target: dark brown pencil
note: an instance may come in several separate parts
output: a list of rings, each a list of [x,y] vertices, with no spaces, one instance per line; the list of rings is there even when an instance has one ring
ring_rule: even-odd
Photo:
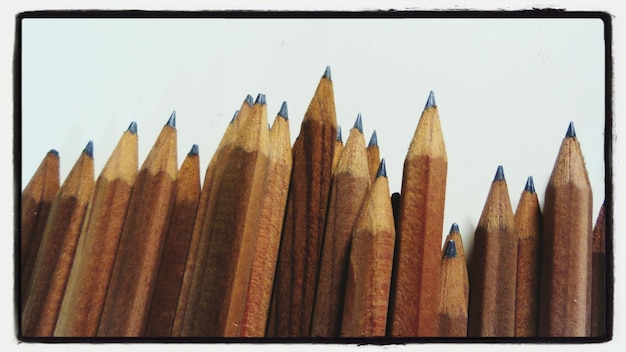
[[[373,181],[375,178],[378,166],[380,162],[380,153],[377,139],[377,135],[376,130],[374,130],[371,137],[366,149],[367,153],[368,162],[371,178]]]
[[[445,245],[441,263],[442,267],[441,274],[441,298],[439,308],[439,336],[444,337],[463,337],[467,336],[468,309],[468,294],[469,286],[466,262],[462,252],[458,251],[457,244],[454,238],[449,238]],[[457,227],[455,223],[451,230],[451,235],[454,231],[455,236],[461,237]]]
[[[173,208],[168,227],[160,263],[146,328],[146,337],[170,337],[182,281],[200,194],[199,147],[195,143],[182,164],[178,173],[176,184],[176,194]]]
[[[606,336],[606,302],[607,298],[606,293],[606,240],[605,225],[606,221],[605,209],[604,202],[600,209],[599,214],[593,232],[592,259],[592,299],[591,322],[591,336],[596,337],[602,337]]]
[[[22,318],[22,336],[48,337],[53,335],[78,240],[94,185],[93,146],[91,140],[87,145],[74,165],[53,201],[42,237],[34,267]]]
[[[592,193],[579,143],[574,130],[574,126],[571,122],[561,145],[546,190],[544,214],[540,291],[539,324],[538,336],[590,336],[592,244]]]

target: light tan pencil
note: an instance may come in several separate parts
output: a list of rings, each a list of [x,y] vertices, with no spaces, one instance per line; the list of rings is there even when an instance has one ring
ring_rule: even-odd
[[[53,335],[75,252],[77,243],[94,186],[93,144],[90,140],[74,165],[53,201],[43,234],[34,266],[27,298],[22,316],[22,336],[37,337],[48,337]]]
[[[342,137],[342,133],[341,128],[339,125],[337,128],[337,137],[335,142],[335,146],[332,165],[333,175],[334,175],[335,170],[340,158],[344,148]]]
[[[444,247],[441,263],[442,267],[441,272],[441,298],[439,308],[439,336],[444,337],[463,337],[467,336],[468,309],[468,297],[469,285],[466,261],[464,256],[462,243],[457,242],[460,237],[460,233],[457,224],[453,224]]]
[[[367,153],[368,162],[371,178],[373,180],[375,179],[377,171],[378,166],[380,162],[380,153],[377,138],[377,134],[375,129],[372,134],[369,142],[366,149]]]
[[[606,221],[605,204],[603,203],[600,209],[593,232],[592,261],[592,297],[591,320],[591,336],[596,337],[603,337],[607,336],[606,324],[607,308],[607,274],[606,269],[607,265],[606,260]]]

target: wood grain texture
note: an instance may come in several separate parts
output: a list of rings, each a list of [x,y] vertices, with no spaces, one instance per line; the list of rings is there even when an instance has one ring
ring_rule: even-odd
[[[380,163],[380,152],[379,147],[377,141],[376,131],[374,131],[369,143],[366,149],[367,153],[368,164],[370,175],[372,181],[375,179],[379,163]]]
[[[596,337],[607,337],[606,323],[607,310],[607,274],[606,269],[607,265],[606,260],[606,218],[605,207],[604,202],[600,209],[593,232],[592,257],[592,297],[591,320],[591,336]]]
[[[441,296],[439,308],[439,336],[444,337],[467,337],[469,283],[467,267],[460,233],[457,228],[453,228],[445,241],[441,263],[442,267],[441,272]]]

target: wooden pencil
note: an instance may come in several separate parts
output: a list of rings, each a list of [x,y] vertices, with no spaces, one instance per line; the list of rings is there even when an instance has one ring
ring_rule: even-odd
[[[290,138],[287,105],[284,101],[275,119],[269,133],[270,148],[268,170],[264,187],[264,195],[261,206],[261,213],[259,221],[257,242],[254,254],[244,311],[243,321],[241,329],[241,336],[250,337],[264,337],[267,321],[277,259],[291,174],[292,164],[291,142]]]
[[[62,185],[53,201],[43,234],[34,266],[28,294],[22,317],[22,335],[32,337],[47,337],[52,336],[54,331],[81,229],[94,186],[93,143],[89,141]]]
[[[337,137],[335,142],[335,146],[332,165],[333,175],[334,175],[336,167],[338,163],[344,148],[342,137],[342,133],[341,128],[339,125],[337,128]]]
[[[289,336],[296,337],[309,336],[319,256],[324,227],[332,173],[332,163],[337,132],[337,127],[333,88],[329,66],[327,67],[303,119],[300,133],[293,146],[293,169],[276,272],[272,301],[272,305],[276,306],[269,320],[268,333],[278,337]]]
[[[390,304],[391,324],[390,335],[395,337],[412,336],[438,336],[438,313],[440,290],[441,251],[447,170],[447,156],[433,91],[431,91],[412,140],[404,164],[402,186],[402,194],[400,205],[398,243]]]
[[[347,272],[351,237],[354,225],[371,183],[369,172],[367,155],[362,128],[362,118],[359,114],[347,140],[334,174],[330,194],[318,274],[311,326],[311,337],[339,337],[341,332],[341,320],[343,309],[345,284]]]
[[[341,337],[378,337],[385,336],[388,310],[388,305],[394,250],[395,232],[384,159],[380,163],[376,177],[364,202],[354,227],[349,259],[349,266],[346,283],[345,296],[345,301],[341,326]]]
[[[55,330],[53,336],[68,337],[87,337],[96,335],[122,229],[126,216],[127,208],[137,173],[137,125],[133,121],[125,132],[124,132],[97,179],[77,246],[75,257],[73,262]]]
[[[591,320],[591,336],[596,337],[604,337],[607,335],[606,326],[607,293],[606,252],[606,237],[605,226],[606,222],[605,207],[604,202],[600,209],[593,232],[592,259],[592,297]]]
[[[378,166],[380,162],[380,153],[377,138],[377,134],[375,129],[372,134],[369,142],[366,149],[367,153],[368,162],[371,178],[373,181],[375,178]]]
[[[453,238],[460,238],[460,234],[458,230],[458,225],[454,224],[451,229],[449,237],[445,244],[441,262],[441,296],[439,308],[439,336],[444,337],[467,337],[468,306],[468,299],[469,285],[467,267],[463,253],[461,242],[457,247],[457,241]]]
[[[468,326],[468,337],[514,337],[515,315],[515,298],[517,259],[518,238],[515,232],[514,219],[502,166],[498,166],[497,171],[475,232],[472,266],[470,277],[470,284]]]
[[[444,241],[442,248],[442,258],[445,253],[445,251],[447,244],[451,239],[455,241],[456,256],[463,259],[466,264],[466,269],[464,272],[465,277],[464,281],[468,283],[468,284],[465,288],[465,296],[469,297],[469,276],[467,265],[467,257],[465,257],[463,240],[461,234],[459,230],[458,224],[453,223],[449,232]],[[469,303],[469,298],[465,300]]]
[[[263,191],[269,157],[269,132],[267,128],[267,117],[265,95],[259,94],[249,115],[239,115],[238,120],[240,133],[238,135],[229,158],[223,163],[224,173],[220,187],[221,196],[212,222],[205,221],[204,230],[210,230],[206,267],[203,273],[202,283],[193,330],[193,336],[240,336],[244,307],[256,242]]]
[[[573,123],[570,123],[567,133],[561,144],[546,190],[545,200],[540,291],[539,325],[538,336],[558,336],[577,337],[590,335],[591,295],[592,229],[592,193],[579,143],[576,137]]]
[[[52,148],[43,159],[38,168],[22,192],[21,199],[20,260],[20,309],[22,312],[26,299],[27,290],[41,239],[52,202],[60,187],[59,153]]]
[[[200,194],[199,147],[195,143],[182,164],[178,173],[176,184],[176,194],[173,209],[170,217],[162,255],[160,263],[146,328],[146,337],[166,337],[171,335],[174,318],[182,281]]]
[[[540,249],[542,222],[539,204],[532,176],[529,176],[523,192],[522,193],[514,216],[515,231],[519,237],[517,259],[517,270],[515,316],[515,336],[524,337],[532,337],[537,335],[539,296],[539,282],[541,254]]]
[[[170,216],[174,200],[177,171],[177,160],[175,118],[174,111],[161,131],[140,170],[129,202],[127,216],[123,227],[99,326],[97,335],[110,337],[129,336],[143,336],[153,293],[168,220]]]

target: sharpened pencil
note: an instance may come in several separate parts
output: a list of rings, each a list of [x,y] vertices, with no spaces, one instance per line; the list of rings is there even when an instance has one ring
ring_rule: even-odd
[[[337,131],[337,137],[335,142],[335,146],[332,165],[333,175],[334,175],[335,170],[340,158],[344,148],[342,137],[342,133],[341,128],[342,127],[338,126]]]
[[[378,166],[380,162],[380,153],[377,139],[377,135],[376,130],[374,130],[371,137],[366,149],[367,153],[368,162],[371,178],[373,181],[375,178]]]
[[[458,247],[456,239],[450,238],[446,242],[443,252],[441,263],[442,267],[441,272],[441,298],[439,308],[439,336],[444,337],[463,337],[467,336],[468,309],[468,295],[469,287],[467,267],[463,252],[458,250],[463,248],[461,243]],[[458,228],[453,225],[450,237],[461,237]]]
[[[593,232],[592,259],[592,297],[591,320],[591,336],[596,337],[602,337],[606,336],[606,323],[607,293],[606,252],[606,232],[605,234],[606,225],[605,204],[603,203],[600,209]]]

